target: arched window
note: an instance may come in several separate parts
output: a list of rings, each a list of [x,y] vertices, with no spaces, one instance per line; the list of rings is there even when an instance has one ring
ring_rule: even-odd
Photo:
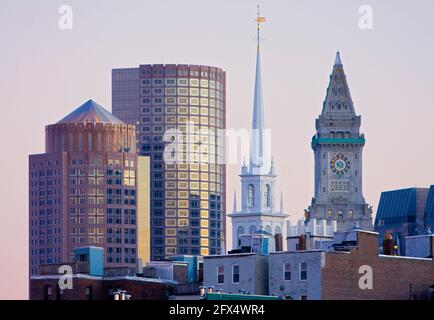
[[[249,229],[249,234],[253,234],[256,233],[256,226],[252,225],[251,225]]]
[[[240,235],[245,234],[245,230],[244,227],[240,226],[237,229],[237,238],[239,247],[241,245],[240,240]]]
[[[265,203],[266,207],[270,208],[271,206],[271,187],[268,183],[266,186],[265,195]]]
[[[274,234],[282,234],[281,229],[278,225],[277,227],[276,225]]]
[[[248,189],[248,207],[254,207],[255,203],[254,205],[254,188],[253,184],[249,184]]]
[[[272,231],[270,226],[268,224],[265,229],[266,232],[270,234],[271,234]]]

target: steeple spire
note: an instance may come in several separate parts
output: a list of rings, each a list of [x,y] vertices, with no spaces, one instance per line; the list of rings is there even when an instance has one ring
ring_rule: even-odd
[[[265,142],[264,129],[264,114],[263,107],[262,84],[261,75],[260,42],[260,24],[265,22],[265,17],[260,16],[259,5],[258,10],[256,22],[257,22],[257,49],[256,70],[255,81],[252,126],[251,141],[250,154],[250,174],[267,174],[269,171],[269,164],[264,164],[264,159],[265,151],[264,140]]]

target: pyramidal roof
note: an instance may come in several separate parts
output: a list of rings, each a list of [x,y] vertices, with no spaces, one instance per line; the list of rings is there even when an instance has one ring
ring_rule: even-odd
[[[124,123],[115,116],[93,100],[88,100],[87,102],[80,106],[72,112],[58,122],[58,124],[65,123],[117,123],[121,124]]]
[[[336,56],[335,61],[330,79],[329,85],[327,91],[326,97],[323,106],[322,115],[335,116],[352,116],[356,115],[348,84],[346,78],[340,54],[338,50]]]

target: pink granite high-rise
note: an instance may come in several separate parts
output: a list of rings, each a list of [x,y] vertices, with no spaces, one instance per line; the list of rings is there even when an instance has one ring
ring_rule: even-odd
[[[71,261],[74,247],[95,246],[104,248],[105,267],[135,267],[138,257],[144,261],[149,260],[149,158],[136,155],[136,131],[134,125],[127,125],[93,101],[89,100],[70,114],[55,124],[46,126],[46,140],[45,153],[29,156],[29,261],[30,275],[37,275],[42,264],[58,264]]]

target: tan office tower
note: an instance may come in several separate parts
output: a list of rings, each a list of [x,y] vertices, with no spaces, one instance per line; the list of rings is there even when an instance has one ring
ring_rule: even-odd
[[[225,127],[226,102],[225,95],[225,72],[221,69],[207,66],[185,65],[141,65],[136,68],[116,69],[112,70],[112,97],[113,113],[125,122],[137,125],[138,133],[138,154],[151,157],[151,258],[156,261],[175,254],[204,255],[221,253],[225,242],[225,165],[218,160],[222,155],[222,138],[212,136],[201,139],[196,146],[181,151],[187,163],[166,163],[164,156],[165,147],[172,141],[164,140],[164,134],[177,129],[184,138],[187,126],[193,126],[193,135],[198,132],[214,132]],[[200,161],[196,161],[194,154],[198,147],[201,151]]]
[[[138,259],[149,261],[149,158],[136,156],[136,134],[135,127],[124,123],[90,99],[89,101],[55,124],[46,126],[46,149],[44,154],[29,155],[29,235],[30,275],[39,274],[41,264],[58,264],[71,261],[73,248],[85,246],[104,247],[105,267],[135,267]]]

